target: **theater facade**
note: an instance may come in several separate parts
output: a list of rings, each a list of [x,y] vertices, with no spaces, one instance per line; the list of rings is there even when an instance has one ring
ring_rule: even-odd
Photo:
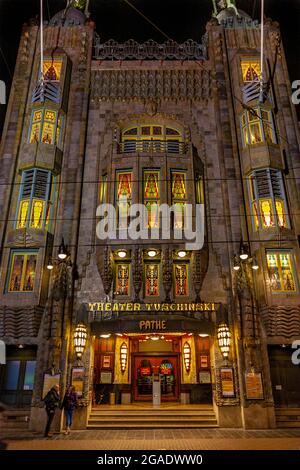
[[[92,409],[105,404],[121,406],[153,403],[153,381],[160,380],[161,405],[211,405],[220,427],[269,428],[280,426],[277,411],[300,408],[300,369],[292,358],[294,341],[300,338],[299,253],[299,127],[291,96],[291,89],[279,25],[268,18],[265,25],[265,72],[262,98],[259,92],[261,72],[260,49],[260,24],[241,11],[212,3],[212,15],[201,43],[188,40],[184,44],[128,41],[121,45],[113,40],[102,43],[86,7],[76,8],[77,2],[69,2],[69,7],[44,24],[43,77],[39,75],[41,57],[39,25],[31,21],[23,27],[0,150],[1,168],[0,202],[1,206],[0,338],[6,343],[6,364],[0,367],[0,400],[15,410],[28,410],[30,430],[42,430],[45,418],[42,398],[51,385],[58,383],[62,394],[70,383],[74,385],[80,398],[74,428],[85,429]],[[146,216],[143,235],[132,239],[127,230],[133,222],[132,207],[143,203]],[[106,220],[112,231],[105,239],[98,236],[108,205],[115,207],[116,221]],[[193,244],[184,230],[188,218],[201,243]],[[166,217],[170,217],[170,230],[167,237],[163,228]],[[201,207],[202,226],[196,224],[197,207]],[[173,207],[169,214],[160,207]],[[59,412],[55,426],[60,427]]]

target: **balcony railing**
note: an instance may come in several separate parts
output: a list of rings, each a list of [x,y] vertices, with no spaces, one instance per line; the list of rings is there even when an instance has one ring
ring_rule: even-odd
[[[127,153],[125,154],[134,153],[153,153],[160,154],[158,153],[177,154],[185,154],[187,151],[189,145],[184,142],[173,141],[153,140],[154,141],[146,140],[134,140],[122,142],[118,144],[118,153]]]

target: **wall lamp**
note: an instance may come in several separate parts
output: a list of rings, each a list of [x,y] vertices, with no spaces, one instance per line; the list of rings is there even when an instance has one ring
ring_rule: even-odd
[[[79,323],[76,327],[74,334],[74,348],[78,359],[81,359],[83,353],[86,345],[87,339],[87,328],[83,323]]]
[[[228,358],[229,353],[230,349],[231,339],[231,335],[230,330],[228,326],[225,322],[221,322],[218,328],[217,335],[217,336],[219,347],[224,358]]]
[[[190,371],[191,359],[191,348],[188,342],[185,342],[183,349],[183,357],[186,371],[188,372]]]
[[[123,342],[120,349],[120,362],[121,372],[124,373],[126,369],[127,362],[128,356],[128,347],[126,343],[124,342]]]

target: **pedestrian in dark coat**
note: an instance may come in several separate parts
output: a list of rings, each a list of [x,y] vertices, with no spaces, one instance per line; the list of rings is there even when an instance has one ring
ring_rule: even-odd
[[[61,406],[64,410],[65,415],[66,419],[66,429],[65,434],[69,434],[70,433],[70,429],[72,425],[73,419],[74,411],[77,405],[77,395],[75,391],[75,387],[74,386],[70,386],[66,392]]]
[[[59,389],[59,385],[54,385],[48,392],[44,398],[46,412],[47,414],[47,420],[44,437],[49,437],[51,436],[50,432],[50,428],[55,415],[55,411],[59,406],[60,400]]]

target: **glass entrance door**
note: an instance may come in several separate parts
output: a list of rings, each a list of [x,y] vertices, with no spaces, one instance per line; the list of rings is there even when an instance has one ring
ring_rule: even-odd
[[[30,407],[34,382],[36,363],[35,357],[32,357],[35,351],[18,350],[17,348],[8,348],[8,355],[6,365],[1,366],[0,377],[0,382],[1,386],[0,393],[0,401],[13,407],[20,408],[24,407],[25,408]]]
[[[178,399],[178,379],[177,375],[178,371],[177,360],[177,356],[136,356],[134,361],[135,377],[135,385],[134,396],[136,401],[152,401],[152,391],[153,375],[160,374],[161,386],[161,401],[174,401]]]

